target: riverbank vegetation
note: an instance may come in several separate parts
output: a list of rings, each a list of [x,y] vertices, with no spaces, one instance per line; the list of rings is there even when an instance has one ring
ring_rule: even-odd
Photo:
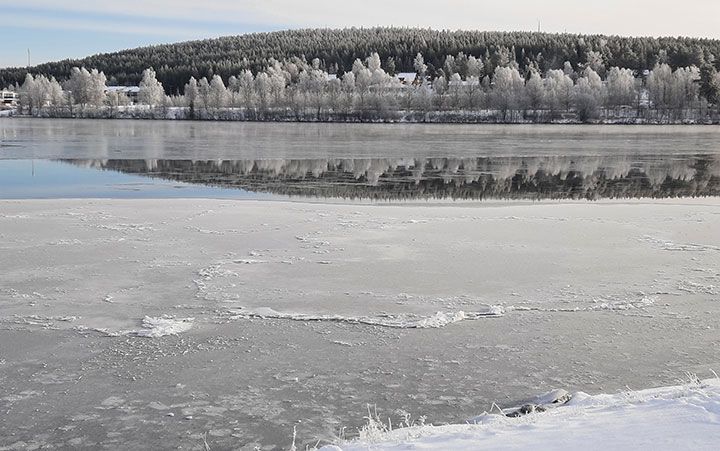
[[[145,69],[138,87],[128,97],[127,90],[107,86],[107,76],[101,70],[72,67],[68,79],[60,82],[52,76],[27,74],[23,82],[13,88],[20,92],[20,114],[44,117],[130,118],[279,121],[402,122],[502,123],[593,122],[623,123],[720,123],[720,73],[709,63],[674,68],[666,62],[659,62],[650,70],[639,72],[632,69],[606,65],[602,55],[588,52],[585,61],[575,64],[566,60],[561,68],[542,71],[537,63],[523,68],[508,49],[500,59],[488,59],[463,53],[444,56],[442,69],[432,68],[421,52],[413,58],[413,72],[399,73],[387,70],[378,52],[353,62],[351,69],[341,75],[326,72],[320,59],[308,61],[299,56],[283,60],[270,59],[267,66],[257,72],[245,69],[225,79],[218,74],[198,79],[190,76],[181,93],[168,95],[154,68]]]

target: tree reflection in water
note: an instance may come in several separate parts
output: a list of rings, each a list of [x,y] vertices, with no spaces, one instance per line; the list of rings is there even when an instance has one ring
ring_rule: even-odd
[[[635,156],[509,157],[445,158],[299,159],[215,160],[210,161],[184,160],[58,160],[75,165],[195,184],[285,195],[308,197],[383,200],[441,199],[524,199],[528,200],[559,199],[652,198],[715,196],[720,195],[720,155],[673,155],[670,159],[666,156],[639,155]]]

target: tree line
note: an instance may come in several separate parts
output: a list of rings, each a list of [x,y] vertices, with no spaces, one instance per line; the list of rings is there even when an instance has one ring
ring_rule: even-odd
[[[378,53],[356,60],[342,76],[328,73],[318,58],[311,61],[296,57],[281,61],[270,58],[268,66],[255,73],[248,69],[232,75],[226,81],[218,74],[198,79],[191,76],[185,83],[182,94],[169,95],[152,68],[143,70],[135,106],[123,92],[107,89],[107,76],[98,69],[72,68],[68,79],[61,83],[51,76],[27,74],[19,89],[22,113],[39,116],[175,118],[180,119],[237,120],[358,121],[517,122],[547,122],[565,119],[584,122],[598,119],[641,120],[659,122],[718,121],[720,94],[720,75],[713,65],[679,67],[674,70],[668,63],[658,63],[649,71],[640,73],[628,68],[606,67],[600,58],[583,61],[578,70],[567,60],[561,68],[542,71],[536,66],[523,68],[510,56],[494,62],[460,52],[444,57],[441,69],[432,74],[424,55],[418,52],[413,59],[412,72],[401,79],[386,70]]]
[[[230,77],[246,70],[256,74],[271,65],[271,59],[282,61],[297,57],[311,61],[317,59],[322,70],[340,77],[351,69],[357,59],[375,53],[379,55],[383,69],[390,74],[412,71],[416,53],[423,53],[430,77],[451,76],[444,69],[446,55],[464,54],[482,58],[485,64],[482,76],[492,76],[496,67],[501,66],[508,60],[515,61],[522,73],[532,67],[540,73],[562,68],[567,61],[577,71],[586,62],[601,63],[607,67],[622,67],[638,72],[651,69],[657,64],[668,64],[673,70],[682,67],[711,65],[720,70],[720,41],[716,40],[679,37],[654,38],[520,32],[443,31],[411,28],[351,28],[346,29],[310,29],[250,34],[146,47],[38,65],[30,68],[15,68],[0,70],[0,87],[22,82],[28,72],[62,80],[69,79],[73,67],[95,68],[104,73],[112,85],[137,85],[147,67],[154,67],[158,78],[168,94],[180,94],[190,77],[211,79],[217,74],[227,83]]]

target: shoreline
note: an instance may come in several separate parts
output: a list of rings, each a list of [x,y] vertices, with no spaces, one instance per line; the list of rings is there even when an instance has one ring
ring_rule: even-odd
[[[402,119],[363,119],[359,118],[337,119],[319,119],[273,118],[265,120],[253,118],[190,118],[185,114],[168,113],[164,115],[158,115],[154,113],[146,114],[123,114],[113,117],[103,114],[79,115],[39,115],[1,114],[0,118],[35,119],[114,120],[141,120],[164,121],[197,122],[216,122],[259,123],[316,124],[344,124],[431,125],[569,125],[650,126],[665,126],[672,125],[695,126],[715,126],[720,125],[720,119],[699,120],[691,119],[663,120],[639,118],[598,119],[583,121],[576,119],[559,119],[547,121],[519,120],[497,120],[485,118],[477,118],[449,120],[430,118],[426,120]],[[444,112],[438,112],[441,116]]]

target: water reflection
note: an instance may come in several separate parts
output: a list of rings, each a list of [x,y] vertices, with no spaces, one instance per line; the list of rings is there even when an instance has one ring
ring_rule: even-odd
[[[593,156],[436,158],[293,159],[221,160],[175,160],[159,159],[137,160],[59,160],[75,165],[190,183],[285,195],[309,197],[384,200],[437,199],[578,199],[716,196],[720,194],[720,158],[716,155],[639,155],[635,156]]]

